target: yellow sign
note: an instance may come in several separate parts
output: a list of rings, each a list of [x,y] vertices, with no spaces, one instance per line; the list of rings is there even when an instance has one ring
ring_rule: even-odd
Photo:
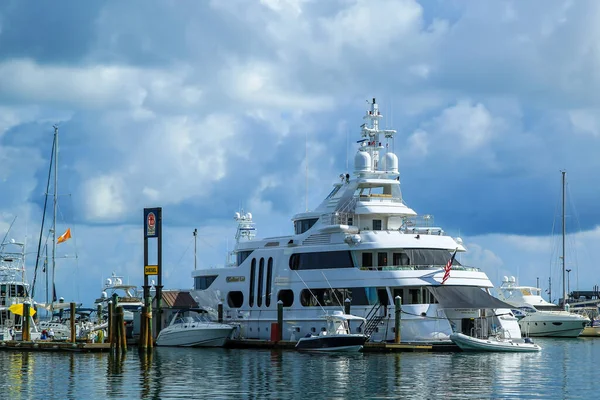
[[[144,269],[144,274],[147,275],[158,275],[158,266],[156,265],[146,265]]]

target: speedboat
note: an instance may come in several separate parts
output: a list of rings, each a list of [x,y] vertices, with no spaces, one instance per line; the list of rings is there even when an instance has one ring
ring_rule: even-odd
[[[352,334],[350,330],[349,321],[355,320],[363,323],[367,322],[364,318],[342,313],[338,311],[331,315],[326,315],[326,328],[317,335],[308,334],[306,337],[300,338],[295,346],[297,350],[310,351],[335,351],[356,352],[361,351],[365,343],[369,337],[364,334]]]
[[[502,333],[484,338],[478,338],[457,332],[450,335],[451,340],[464,351],[483,351],[506,352],[536,352],[541,350],[540,346],[536,344],[528,337],[512,339],[505,337]]]
[[[510,305],[519,310],[522,316],[518,321],[522,332],[527,336],[538,337],[578,337],[586,326],[590,323],[590,319],[585,316],[577,314],[564,310],[552,303],[545,301],[542,297],[540,288],[525,286],[517,286],[515,277],[509,277],[504,276],[502,284],[499,289],[499,298]]]
[[[207,311],[200,309],[191,309],[183,312],[177,312],[171,321],[170,325],[160,331],[156,341],[157,346],[203,347],[222,347],[230,337],[235,328],[234,326],[222,323],[214,322],[209,319]]]

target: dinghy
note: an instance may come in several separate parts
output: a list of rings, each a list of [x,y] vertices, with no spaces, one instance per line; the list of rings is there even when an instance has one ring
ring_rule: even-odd
[[[541,350],[540,346],[536,344],[528,337],[522,338],[507,338],[500,334],[495,335],[484,338],[478,338],[460,333],[454,333],[449,336],[451,340],[464,351],[484,351],[507,352],[537,352]]]

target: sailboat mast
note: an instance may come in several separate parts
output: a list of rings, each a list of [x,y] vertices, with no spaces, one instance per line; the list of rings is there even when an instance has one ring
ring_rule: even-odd
[[[562,171],[562,274],[563,296],[563,307],[565,307],[567,303],[566,278],[565,261],[565,245],[566,229],[565,204],[565,179],[566,171]]]
[[[57,172],[58,166],[58,126],[54,124],[54,189],[53,204],[52,241],[52,279],[53,287],[54,289],[55,275],[55,269],[56,247],[56,226],[57,204],[57,198],[58,192],[57,188],[58,182],[58,176]],[[53,302],[51,304],[51,315],[53,315]],[[53,299],[54,301],[54,293],[53,295]]]

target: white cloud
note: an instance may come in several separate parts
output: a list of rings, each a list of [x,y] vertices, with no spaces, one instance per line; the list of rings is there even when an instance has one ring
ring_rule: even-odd
[[[600,136],[600,117],[598,116],[599,110],[597,109],[580,109],[578,110],[572,110],[568,112],[571,124],[578,130],[583,132],[592,134],[594,136]]]

